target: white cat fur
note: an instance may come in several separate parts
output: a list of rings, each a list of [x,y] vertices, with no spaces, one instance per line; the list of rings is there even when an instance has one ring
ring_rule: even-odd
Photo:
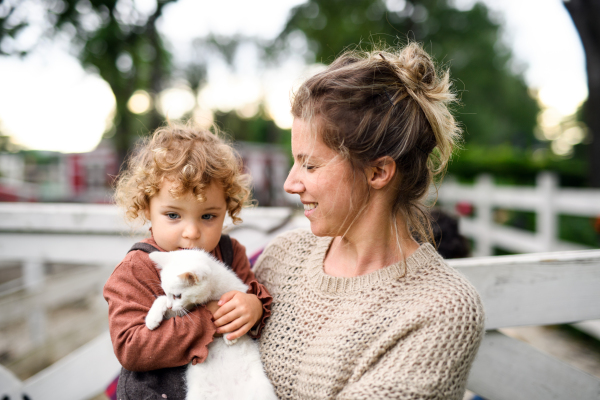
[[[149,256],[161,272],[161,284],[166,295],[156,299],[146,317],[146,324],[149,329],[156,329],[164,319],[183,314],[189,309],[212,300],[219,300],[223,294],[232,290],[246,292],[247,287],[236,274],[209,254],[201,250],[180,250],[172,252],[153,252]],[[194,365],[189,364],[186,373],[187,391],[186,400],[210,399],[238,399],[259,400],[277,399],[274,390],[263,369],[259,353],[258,344],[245,334],[236,341],[221,340],[215,339],[208,347],[209,353],[205,362]],[[181,293],[181,300],[172,297]]]

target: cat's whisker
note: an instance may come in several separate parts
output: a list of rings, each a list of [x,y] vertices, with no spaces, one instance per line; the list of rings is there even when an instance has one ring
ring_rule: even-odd
[[[198,325],[190,313],[186,311],[182,317],[182,320],[188,322],[186,321],[190,321],[194,327],[198,326]],[[185,318],[186,316],[187,318],[187,319]]]

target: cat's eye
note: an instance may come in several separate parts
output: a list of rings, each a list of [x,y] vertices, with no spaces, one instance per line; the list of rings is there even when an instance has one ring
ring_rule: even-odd
[[[177,294],[176,296],[174,293],[173,298],[176,299],[181,299],[181,294]]]

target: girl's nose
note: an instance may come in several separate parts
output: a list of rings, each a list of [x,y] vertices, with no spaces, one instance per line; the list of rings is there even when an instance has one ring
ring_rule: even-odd
[[[183,237],[192,240],[196,240],[200,238],[200,230],[196,223],[189,223],[185,228],[183,232]]]
[[[299,178],[299,173],[295,165],[294,165],[290,171],[288,175],[284,184],[284,190],[291,194],[298,194],[303,193],[305,189],[303,184]]]

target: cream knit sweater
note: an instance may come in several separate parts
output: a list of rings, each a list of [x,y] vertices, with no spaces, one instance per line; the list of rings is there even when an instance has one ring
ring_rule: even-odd
[[[462,399],[469,370],[481,340],[483,331],[484,313],[478,294],[465,278],[448,266],[430,244],[422,245],[406,262],[392,265],[373,273],[353,278],[332,277],[323,273],[323,260],[333,238],[319,238],[306,231],[297,230],[280,235],[265,249],[255,268],[257,279],[267,287],[273,297],[272,314],[263,331],[260,343],[263,364],[281,399]]]

